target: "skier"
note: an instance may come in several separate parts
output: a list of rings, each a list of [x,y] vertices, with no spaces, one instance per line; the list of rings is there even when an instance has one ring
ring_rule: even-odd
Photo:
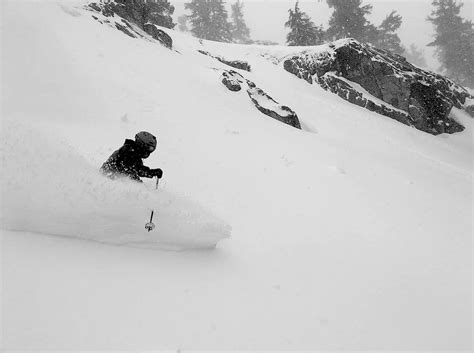
[[[103,174],[113,179],[122,176],[129,177],[129,178],[138,182],[142,182],[141,177],[152,178],[154,177],[161,178],[163,174],[162,169],[151,169],[148,167],[143,165],[142,159],[146,159],[155,150],[157,143],[156,137],[150,133],[142,130],[135,135],[135,141],[130,139],[126,139],[123,145],[110,156],[100,169]]]

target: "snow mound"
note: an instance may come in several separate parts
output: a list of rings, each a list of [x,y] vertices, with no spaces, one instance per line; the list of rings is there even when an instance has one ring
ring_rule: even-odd
[[[55,139],[54,134],[43,133],[44,127],[27,125],[18,121],[6,121],[3,127],[0,155],[2,163],[1,174],[1,201],[0,226],[5,230],[24,231],[92,240],[111,244],[160,249],[182,250],[215,247],[218,241],[230,236],[230,227],[199,205],[169,190],[155,189],[154,184],[140,184],[127,180],[112,181],[98,173],[97,166],[92,166],[65,142]],[[154,212],[154,221],[156,228],[148,233],[144,226],[149,220],[152,208]]]

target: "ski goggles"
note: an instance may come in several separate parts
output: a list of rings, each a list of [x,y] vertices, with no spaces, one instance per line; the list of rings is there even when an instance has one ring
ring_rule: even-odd
[[[156,147],[151,145],[145,145],[144,147],[146,151],[150,152],[150,153],[154,151]]]

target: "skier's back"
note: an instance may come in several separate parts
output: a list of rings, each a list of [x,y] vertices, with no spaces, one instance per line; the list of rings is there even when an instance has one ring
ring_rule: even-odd
[[[131,179],[141,182],[140,176],[149,178],[156,177],[161,178],[163,173],[161,169],[151,169],[148,167],[143,165],[142,159],[146,159],[156,149],[157,141],[155,136],[145,131],[141,131],[135,135],[135,140],[126,139],[123,145],[110,156],[100,169],[103,174],[114,179],[121,176],[129,177]]]

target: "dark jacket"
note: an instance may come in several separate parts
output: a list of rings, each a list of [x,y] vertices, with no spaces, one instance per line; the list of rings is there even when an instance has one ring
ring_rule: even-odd
[[[100,170],[103,174],[109,177],[114,178],[122,176],[126,176],[132,179],[132,180],[141,181],[140,177],[152,178],[154,175],[151,170],[151,169],[143,165],[142,159],[150,155],[139,146],[134,140],[126,139],[123,146],[112,154],[102,166]]]

